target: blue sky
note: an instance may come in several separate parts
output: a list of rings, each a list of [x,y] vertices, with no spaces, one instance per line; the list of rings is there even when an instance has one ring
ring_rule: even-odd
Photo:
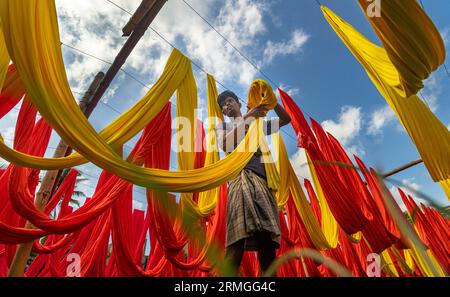
[[[212,0],[186,0],[278,84],[291,93],[300,108],[320,122],[328,130],[338,137],[349,151],[358,153],[366,163],[384,172],[420,157],[412,142],[389,111],[385,102],[366,75],[363,69],[332,30],[324,18],[315,0],[286,1],[276,0],[257,1],[243,0],[224,1]],[[155,20],[152,26],[178,48],[244,99],[250,82],[262,76],[180,0],[169,0]],[[63,42],[107,61],[112,61],[124,42],[120,30],[129,19],[128,15],[104,0],[82,1],[57,0],[61,37]],[[151,86],[161,71],[171,48],[150,29],[123,67],[147,86]],[[96,129],[102,129],[118,115],[111,107],[122,112],[139,100],[148,89],[121,72],[114,81],[109,91],[90,119]],[[107,64],[63,46],[63,52],[69,79],[73,90],[81,94],[98,71],[107,69]],[[450,79],[440,67],[426,83],[423,91],[428,103],[445,126],[450,125],[450,103],[448,99],[450,92]],[[448,204],[448,200],[439,186],[432,181],[422,164],[395,176],[395,180],[409,188],[424,192],[442,204]],[[378,42],[377,38],[355,0],[321,0],[323,4],[329,7],[373,41]],[[450,9],[450,2],[446,0],[423,0],[426,10],[446,40],[446,46],[450,46],[450,19],[447,14]],[[302,164],[304,159],[295,142],[285,134],[295,135],[291,128],[285,128],[284,139],[299,177],[308,177],[308,172]],[[101,171],[93,165],[79,167],[91,181],[85,182],[83,190],[88,194],[92,193],[95,183],[94,178]],[[206,107],[205,84],[205,74],[194,67],[199,90],[199,108]],[[135,11],[140,1],[117,0],[116,3],[130,11]],[[11,135],[14,114],[1,121],[2,131],[8,130]],[[145,198],[138,188],[135,197],[137,207],[142,208]],[[54,135],[51,146],[55,148],[59,137]],[[53,150],[49,149],[46,155],[51,155]]]

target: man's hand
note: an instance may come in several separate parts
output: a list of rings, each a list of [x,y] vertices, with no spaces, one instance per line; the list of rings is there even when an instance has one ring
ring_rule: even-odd
[[[244,120],[251,119],[251,120],[254,119],[264,117],[267,113],[268,110],[263,106],[259,106],[254,108],[253,108],[244,116]]]

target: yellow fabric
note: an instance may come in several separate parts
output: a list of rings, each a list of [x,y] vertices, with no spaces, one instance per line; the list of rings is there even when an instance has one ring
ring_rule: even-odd
[[[428,256],[431,261],[431,265],[436,269],[437,274],[433,273],[433,271],[431,267],[427,263],[424,258],[420,254],[417,247],[413,246],[414,247],[410,250],[411,254],[423,276],[430,277],[444,277],[445,275],[444,271],[443,270],[433,255],[430,250],[425,251],[426,256]]]
[[[384,49],[372,43],[351,26],[336,15],[326,7],[322,7],[323,12],[325,17],[338,35],[366,70],[370,78],[396,114],[416,146],[428,170],[434,181],[441,181],[450,179],[450,132],[416,95],[411,96],[407,98],[400,95],[401,85],[397,69],[393,65]]]
[[[445,61],[445,48],[444,43],[440,34],[431,20],[421,7],[416,0],[386,1],[382,1],[380,12],[381,17],[372,17],[368,14],[372,11],[369,6],[374,2],[363,0],[358,1],[369,22],[374,29],[380,40],[390,60],[397,70],[400,77],[400,83],[402,90],[401,95],[407,97],[417,94],[418,91],[423,88],[423,80],[425,79]]]
[[[335,247],[337,246],[339,236],[338,225],[329,207],[324,194],[317,176],[316,171],[314,165],[307,152],[305,151],[311,175],[313,184],[315,189],[317,198],[321,209],[321,227],[322,231],[330,245],[330,246]]]
[[[177,50],[174,50],[170,56],[163,72],[161,76],[148,93],[136,104],[129,110],[123,114],[98,134],[103,138],[113,147],[120,147],[126,142],[136,135],[140,131],[157,115],[169,100],[190,69],[190,61]],[[23,162],[28,162],[30,167],[49,170],[73,167],[89,161],[78,153],[75,153],[67,157],[52,159],[31,159]],[[13,158],[13,153],[2,141],[0,144],[0,153]]]
[[[450,200],[450,179],[446,179],[448,180],[440,181],[441,186],[443,189],[448,199]]]
[[[280,171],[281,182],[280,192],[277,196],[278,207],[280,208],[284,206],[287,201],[290,193],[297,210],[316,249],[323,250],[337,247],[337,238],[335,242],[333,236],[329,239],[322,230],[320,225],[316,218],[306,197],[302,189],[294,170],[289,161],[289,158],[283,141],[279,132],[273,136],[274,141],[274,145],[277,149],[277,155],[278,167]]]
[[[186,199],[184,202],[184,206],[189,211],[195,215],[202,217],[209,216],[216,207],[218,200],[220,187],[216,187],[204,192],[199,193],[198,203],[196,203],[191,199]],[[218,104],[216,99],[218,95],[216,84],[214,77],[208,74],[207,77],[208,110],[208,116],[211,120],[213,118],[218,120],[220,125],[223,120],[223,115]],[[207,150],[205,158],[205,166],[208,166],[219,161],[219,154],[215,130],[217,122],[213,121],[208,122],[207,144]]]
[[[414,270],[415,266],[415,264],[410,250],[404,250],[404,258],[405,262],[412,271]]]
[[[262,80],[253,81],[249,90],[247,108],[247,110],[260,106],[264,106],[268,110],[272,110],[277,106],[278,102],[277,98],[272,88],[266,81]]]
[[[277,106],[278,102],[277,98],[272,88],[266,81],[262,80],[254,80],[249,88],[248,97],[247,110],[251,110],[249,109],[260,106],[265,106],[267,110],[271,110]],[[260,140],[260,144],[266,172],[268,185],[270,189],[274,191],[278,191],[280,184],[280,178],[274,161],[272,157],[270,149],[267,143],[265,134],[260,129],[259,134]]]
[[[276,167],[276,165],[271,153],[267,140],[266,135],[261,128],[258,132],[259,142],[261,150],[265,168],[267,179],[267,183],[269,188],[275,192],[279,190],[280,184],[280,177]]]
[[[361,241],[362,237],[362,231],[360,231],[356,233],[351,235],[347,235],[350,241],[352,241],[354,243],[359,243]]]
[[[272,134],[272,140],[274,151],[276,158],[276,170],[278,171],[280,179],[279,189],[276,194],[277,205],[280,210],[285,206],[289,198],[290,194],[290,190],[291,180],[289,168],[289,160],[283,141],[279,132]]]
[[[388,250],[384,250],[380,255],[383,271],[387,274],[394,277],[399,277],[399,274],[388,252]]]
[[[167,72],[175,77],[166,77],[157,82],[167,86],[154,88],[164,94],[151,94],[155,101],[148,100],[137,104],[142,106],[132,108],[136,113],[132,115],[128,112],[123,115],[100,134],[96,133],[78,107],[67,82],[60,46],[55,5],[53,1],[8,1],[0,0],[0,16],[4,26],[5,40],[9,53],[35,105],[40,113],[65,142],[90,161],[105,170],[135,184],[163,191],[186,192],[204,191],[214,188],[235,177],[244,167],[252,157],[252,152],[243,150],[244,146],[259,145],[254,138],[258,130],[262,131],[262,121],[258,120],[250,126],[249,132],[233,153],[223,160],[202,169],[173,172],[163,170],[142,168],[122,160],[114,151],[127,137],[135,135],[161,108],[150,108],[145,104],[154,104],[162,107],[170,97],[171,90],[178,89],[178,98],[190,98],[189,90],[193,89],[194,84],[190,62],[176,50],[172,53],[172,63],[168,63],[172,71]],[[2,146],[2,157],[20,165],[35,168],[56,168],[72,166],[66,161],[43,159],[17,153]],[[169,95],[161,100],[161,95]],[[122,133],[115,133],[118,128]],[[110,140],[111,147],[105,140]],[[147,112],[142,115],[141,110]]]
[[[10,60],[5,43],[3,35],[1,20],[0,22],[0,92],[3,88],[3,85],[6,75]]]
[[[197,121],[196,113],[197,107],[197,88],[192,71],[189,71],[181,85],[177,91],[177,100],[176,113],[177,111],[176,123],[177,131],[176,135],[177,139],[177,148],[178,170],[193,170],[195,161],[195,140]],[[193,193],[182,193],[180,196],[180,200],[183,210],[193,202]],[[200,214],[203,210],[200,206],[196,214]]]
[[[413,259],[410,250],[402,250],[400,251],[395,248],[395,246],[393,246],[389,248],[400,264],[402,268],[405,272],[413,272],[415,268],[414,260]]]

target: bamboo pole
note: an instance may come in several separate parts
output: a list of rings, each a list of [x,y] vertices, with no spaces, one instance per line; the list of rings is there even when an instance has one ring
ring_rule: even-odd
[[[113,80],[124,64],[131,53],[167,0],[143,0],[139,7],[124,29],[130,31],[132,28],[132,33],[125,43],[107,72],[100,78],[94,80],[85,96],[86,100],[80,102],[80,106],[87,118],[91,115],[100,100],[107,90]],[[49,171],[45,176],[37,195],[35,203],[39,210],[43,210],[52,194],[61,175],[61,170]],[[18,277],[23,276],[30,253],[31,253],[33,242],[30,242],[19,245],[10,267],[9,274],[10,277]],[[71,148],[61,141],[59,144],[54,157],[66,156],[71,153]],[[139,20],[136,26],[129,26],[137,17]],[[26,228],[33,228],[32,224],[27,221]]]
[[[382,175],[383,178],[386,178],[396,174],[400,172],[410,168],[419,164],[423,163],[423,161],[422,159],[418,159],[418,160],[413,161],[406,164],[391,171]]]

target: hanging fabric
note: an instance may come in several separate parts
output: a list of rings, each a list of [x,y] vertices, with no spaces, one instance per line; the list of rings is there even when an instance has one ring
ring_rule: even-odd
[[[450,177],[450,132],[416,95],[408,97],[402,96],[399,90],[401,84],[399,71],[390,60],[386,50],[372,43],[350,25],[340,18],[329,9],[325,7],[321,7],[326,19],[337,34],[353,54],[358,61],[362,64],[370,78],[396,114],[405,129],[415,144],[430,174],[434,181],[447,181]],[[412,64],[414,68],[419,66]]]
[[[0,90],[4,89],[3,88],[4,79],[5,79],[8,68],[8,67],[10,60],[6,46],[3,34],[2,25],[0,20]]]
[[[445,61],[446,52],[444,43],[441,35],[434,24],[416,0],[384,1],[378,9],[379,15],[373,16],[374,11],[368,6],[373,6],[373,2],[362,0],[358,0],[362,10],[365,15],[378,36],[390,60],[397,70],[399,74],[401,95],[406,98],[416,94],[419,90],[423,88],[423,81]]]

